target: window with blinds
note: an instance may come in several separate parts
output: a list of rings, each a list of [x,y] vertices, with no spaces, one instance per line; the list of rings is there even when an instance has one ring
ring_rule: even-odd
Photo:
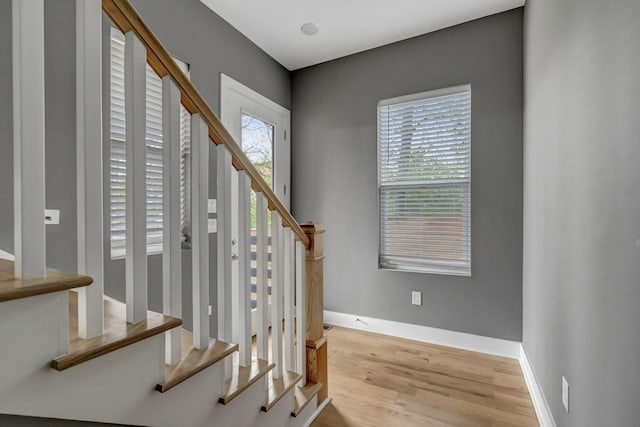
[[[112,26],[110,41],[110,210],[111,252],[112,258],[126,256],[126,170],[124,80],[125,35],[116,28]],[[162,252],[163,217],[162,98],[162,81],[147,64],[146,95],[146,138],[147,160],[146,172],[147,180],[147,252],[150,254]],[[181,151],[182,155],[181,168],[181,216],[184,242],[188,243],[190,211],[189,189],[190,139],[190,114],[181,106]],[[179,66],[188,74],[188,65],[176,59]]]
[[[471,87],[466,85],[457,87],[384,100],[378,103],[378,180],[379,202],[379,268],[431,273],[471,276]]]

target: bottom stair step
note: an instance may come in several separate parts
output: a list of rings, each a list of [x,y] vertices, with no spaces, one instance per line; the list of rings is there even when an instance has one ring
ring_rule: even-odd
[[[88,286],[94,281],[91,277],[62,272],[52,269],[48,269],[45,276],[23,280],[17,279],[14,273],[15,269],[15,265],[14,261],[4,259],[0,257],[0,302],[8,301],[67,290]]]
[[[147,315],[147,320],[132,324],[126,323],[126,304],[107,297],[104,298],[104,334],[87,340],[78,337],[78,298],[76,292],[69,292],[69,353],[52,360],[52,368],[61,371],[98,357],[180,326],[182,322],[180,319],[149,311]]]
[[[309,383],[303,387],[296,387],[295,394],[295,403],[294,410],[291,415],[296,418],[306,407],[311,401],[317,397],[317,395],[323,386],[321,383],[313,384]]]
[[[263,359],[255,358],[252,359],[251,367],[240,367],[238,363],[238,358],[234,356],[234,362],[231,379],[227,380],[225,384],[225,394],[219,398],[219,403],[225,405],[231,402],[234,398],[238,396],[261,378],[268,374],[276,365]]]
[[[182,359],[180,363],[173,365],[166,365],[165,372],[165,380],[156,385],[156,390],[164,393],[182,382],[237,351],[239,345],[227,343],[223,341],[211,339],[208,348],[201,350],[194,349],[192,332],[181,330],[182,344]]]
[[[273,371],[269,374],[266,395],[266,401],[260,410],[267,412],[302,379],[302,375],[297,373],[285,370],[283,373],[281,378],[273,379]]]

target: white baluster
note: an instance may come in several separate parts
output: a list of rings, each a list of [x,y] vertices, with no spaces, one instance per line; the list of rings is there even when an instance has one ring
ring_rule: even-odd
[[[163,147],[163,313],[169,315],[182,318],[182,273],[181,250],[181,181],[180,166],[181,162],[180,139],[181,117],[180,91],[169,76],[165,76],[162,81]],[[175,364],[181,361],[181,331],[179,327],[166,332],[165,359],[167,364]]]
[[[284,316],[284,368],[290,371],[295,371],[295,332],[294,327],[295,323],[295,267],[294,238],[292,230],[288,227],[283,230],[284,247],[283,270],[283,284],[284,302],[283,306]]]
[[[14,232],[15,276],[21,279],[45,275],[46,270],[46,247],[44,218],[45,204],[45,144],[44,31],[44,7],[43,0],[12,0],[12,29],[13,89],[14,184]]]
[[[81,338],[88,339],[102,334],[104,321],[103,310],[104,262],[103,255],[103,200],[102,113],[102,9],[100,0],[76,0],[76,87],[77,185],[77,209],[78,273],[91,276],[94,282],[91,286],[78,289],[78,333]]]
[[[238,296],[237,319],[239,354],[239,366],[251,366],[251,353],[252,349],[251,344],[252,339],[251,332],[251,262],[250,239],[251,217],[251,180],[245,171],[238,171],[238,243],[237,247],[238,253]]]
[[[191,128],[192,142],[191,147],[192,171],[192,251],[193,277],[192,281],[193,297],[193,333],[194,349],[204,349],[208,347],[210,334],[208,311],[209,305],[209,248],[208,225],[208,180],[209,148],[208,127],[200,115],[196,114],[192,116],[192,124]]]
[[[269,336],[268,329],[269,325],[268,314],[268,235],[267,200],[263,193],[256,193],[256,252],[257,282],[256,286],[257,300],[257,324],[256,328],[257,352],[257,357],[268,361],[268,342]]]
[[[304,245],[301,241],[296,241],[295,244],[296,298],[296,356],[297,372],[302,375],[301,385],[306,385],[306,287],[305,276],[306,262],[305,258],[306,252]]]
[[[146,156],[146,49],[133,32],[128,32],[125,39],[125,109],[126,131],[126,290],[127,322],[136,323],[147,319],[147,290],[148,286],[147,265]]]
[[[102,164],[102,4],[100,0],[76,0],[76,152],[78,224],[78,273],[93,277],[93,285],[78,289],[78,334],[81,338],[88,339],[102,334],[104,327],[104,311],[103,296],[104,288],[103,227]]]
[[[283,312],[282,308],[283,300],[282,292],[283,272],[283,230],[281,218],[277,211],[272,211],[272,292],[272,323],[271,331],[272,343],[271,341],[272,357],[271,362],[276,364],[272,372],[273,379],[281,378],[283,372],[282,355],[282,326]]]
[[[232,243],[231,220],[231,180],[232,170],[231,155],[225,145],[221,144],[215,148],[216,158],[216,175],[217,223],[217,288],[218,304],[217,308],[218,322],[218,339],[230,342],[232,335],[231,311],[232,307]],[[231,363],[228,359],[225,363],[225,378],[229,379],[231,375]]]

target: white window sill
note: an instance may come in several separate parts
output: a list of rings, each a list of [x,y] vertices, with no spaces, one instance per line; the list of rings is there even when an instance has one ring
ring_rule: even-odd
[[[399,272],[405,272],[426,274],[447,275],[452,276],[471,277],[471,271],[469,270],[455,269],[439,267],[424,267],[408,266],[396,265],[392,266],[386,265],[379,265],[377,269],[381,270]]]
[[[118,248],[111,248],[111,260],[126,259],[126,247],[120,247]],[[163,243],[151,243],[147,245],[147,255],[161,254],[163,250]]]

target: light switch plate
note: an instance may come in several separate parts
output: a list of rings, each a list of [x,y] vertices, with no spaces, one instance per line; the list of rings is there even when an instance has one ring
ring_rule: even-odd
[[[60,210],[45,209],[45,224],[56,225],[60,224]]]
[[[211,219],[208,219],[208,233],[216,233],[217,231],[217,220],[213,218],[209,218]]]
[[[208,213],[216,213],[217,211],[217,200],[215,199],[208,199]]]
[[[421,306],[422,304],[422,292],[417,291],[413,291],[412,294],[412,305]]]

